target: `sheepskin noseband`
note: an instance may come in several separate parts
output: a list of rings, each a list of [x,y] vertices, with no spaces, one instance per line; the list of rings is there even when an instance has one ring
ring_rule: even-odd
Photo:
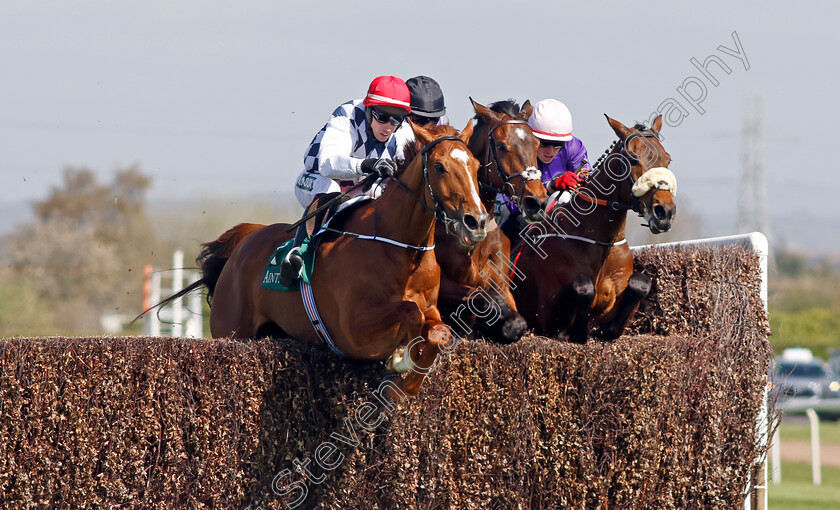
[[[662,167],[654,167],[642,174],[632,187],[632,192],[635,197],[640,197],[644,195],[652,189],[657,187],[662,190],[667,190],[671,192],[672,196],[676,196],[677,188],[676,176],[668,168]]]

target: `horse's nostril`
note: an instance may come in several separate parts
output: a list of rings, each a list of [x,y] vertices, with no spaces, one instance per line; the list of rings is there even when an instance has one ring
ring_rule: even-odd
[[[655,205],[652,212],[655,218],[660,221],[664,220],[668,217],[668,212],[666,208],[661,205]]]
[[[466,227],[471,231],[477,230],[479,223],[475,217],[471,215],[465,215],[463,218],[463,222]]]
[[[522,207],[524,212],[528,215],[532,216],[537,214],[542,208],[542,203],[537,199],[533,197],[525,197],[522,201]]]

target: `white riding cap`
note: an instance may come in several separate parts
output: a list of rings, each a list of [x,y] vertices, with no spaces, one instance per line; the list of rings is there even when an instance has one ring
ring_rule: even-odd
[[[562,141],[568,141],[572,139],[572,117],[570,112],[564,103],[554,99],[544,99],[534,104],[532,115],[528,118],[528,123],[537,138],[545,140]]]

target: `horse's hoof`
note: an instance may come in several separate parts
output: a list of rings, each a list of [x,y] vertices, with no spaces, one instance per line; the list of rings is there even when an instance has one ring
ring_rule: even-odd
[[[500,343],[512,343],[518,341],[524,334],[527,329],[527,323],[521,315],[516,314],[506,321],[501,329],[501,336]]]
[[[411,371],[415,366],[411,359],[410,355],[406,355],[405,347],[400,347],[389,357],[386,363],[386,370],[393,373],[403,373]]]

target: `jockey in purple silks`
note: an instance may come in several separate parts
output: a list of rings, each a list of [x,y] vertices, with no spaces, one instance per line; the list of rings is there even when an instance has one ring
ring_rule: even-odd
[[[578,186],[582,179],[578,174],[584,175],[591,171],[586,148],[580,140],[572,135],[572,117],[567,107],[561,102],[554,99],[545,99],[534,104],[533,112],[527,121],[534,135],[538,138],[540,145],[537,153],[538,165],[542,175],[541,179],[549,194],[563,190],[571,190]],[[496,216],[501,228],[513,243],[517,240],[523,225],[519,222],[520,210],[506,195],[499,194],[496,201]]]

